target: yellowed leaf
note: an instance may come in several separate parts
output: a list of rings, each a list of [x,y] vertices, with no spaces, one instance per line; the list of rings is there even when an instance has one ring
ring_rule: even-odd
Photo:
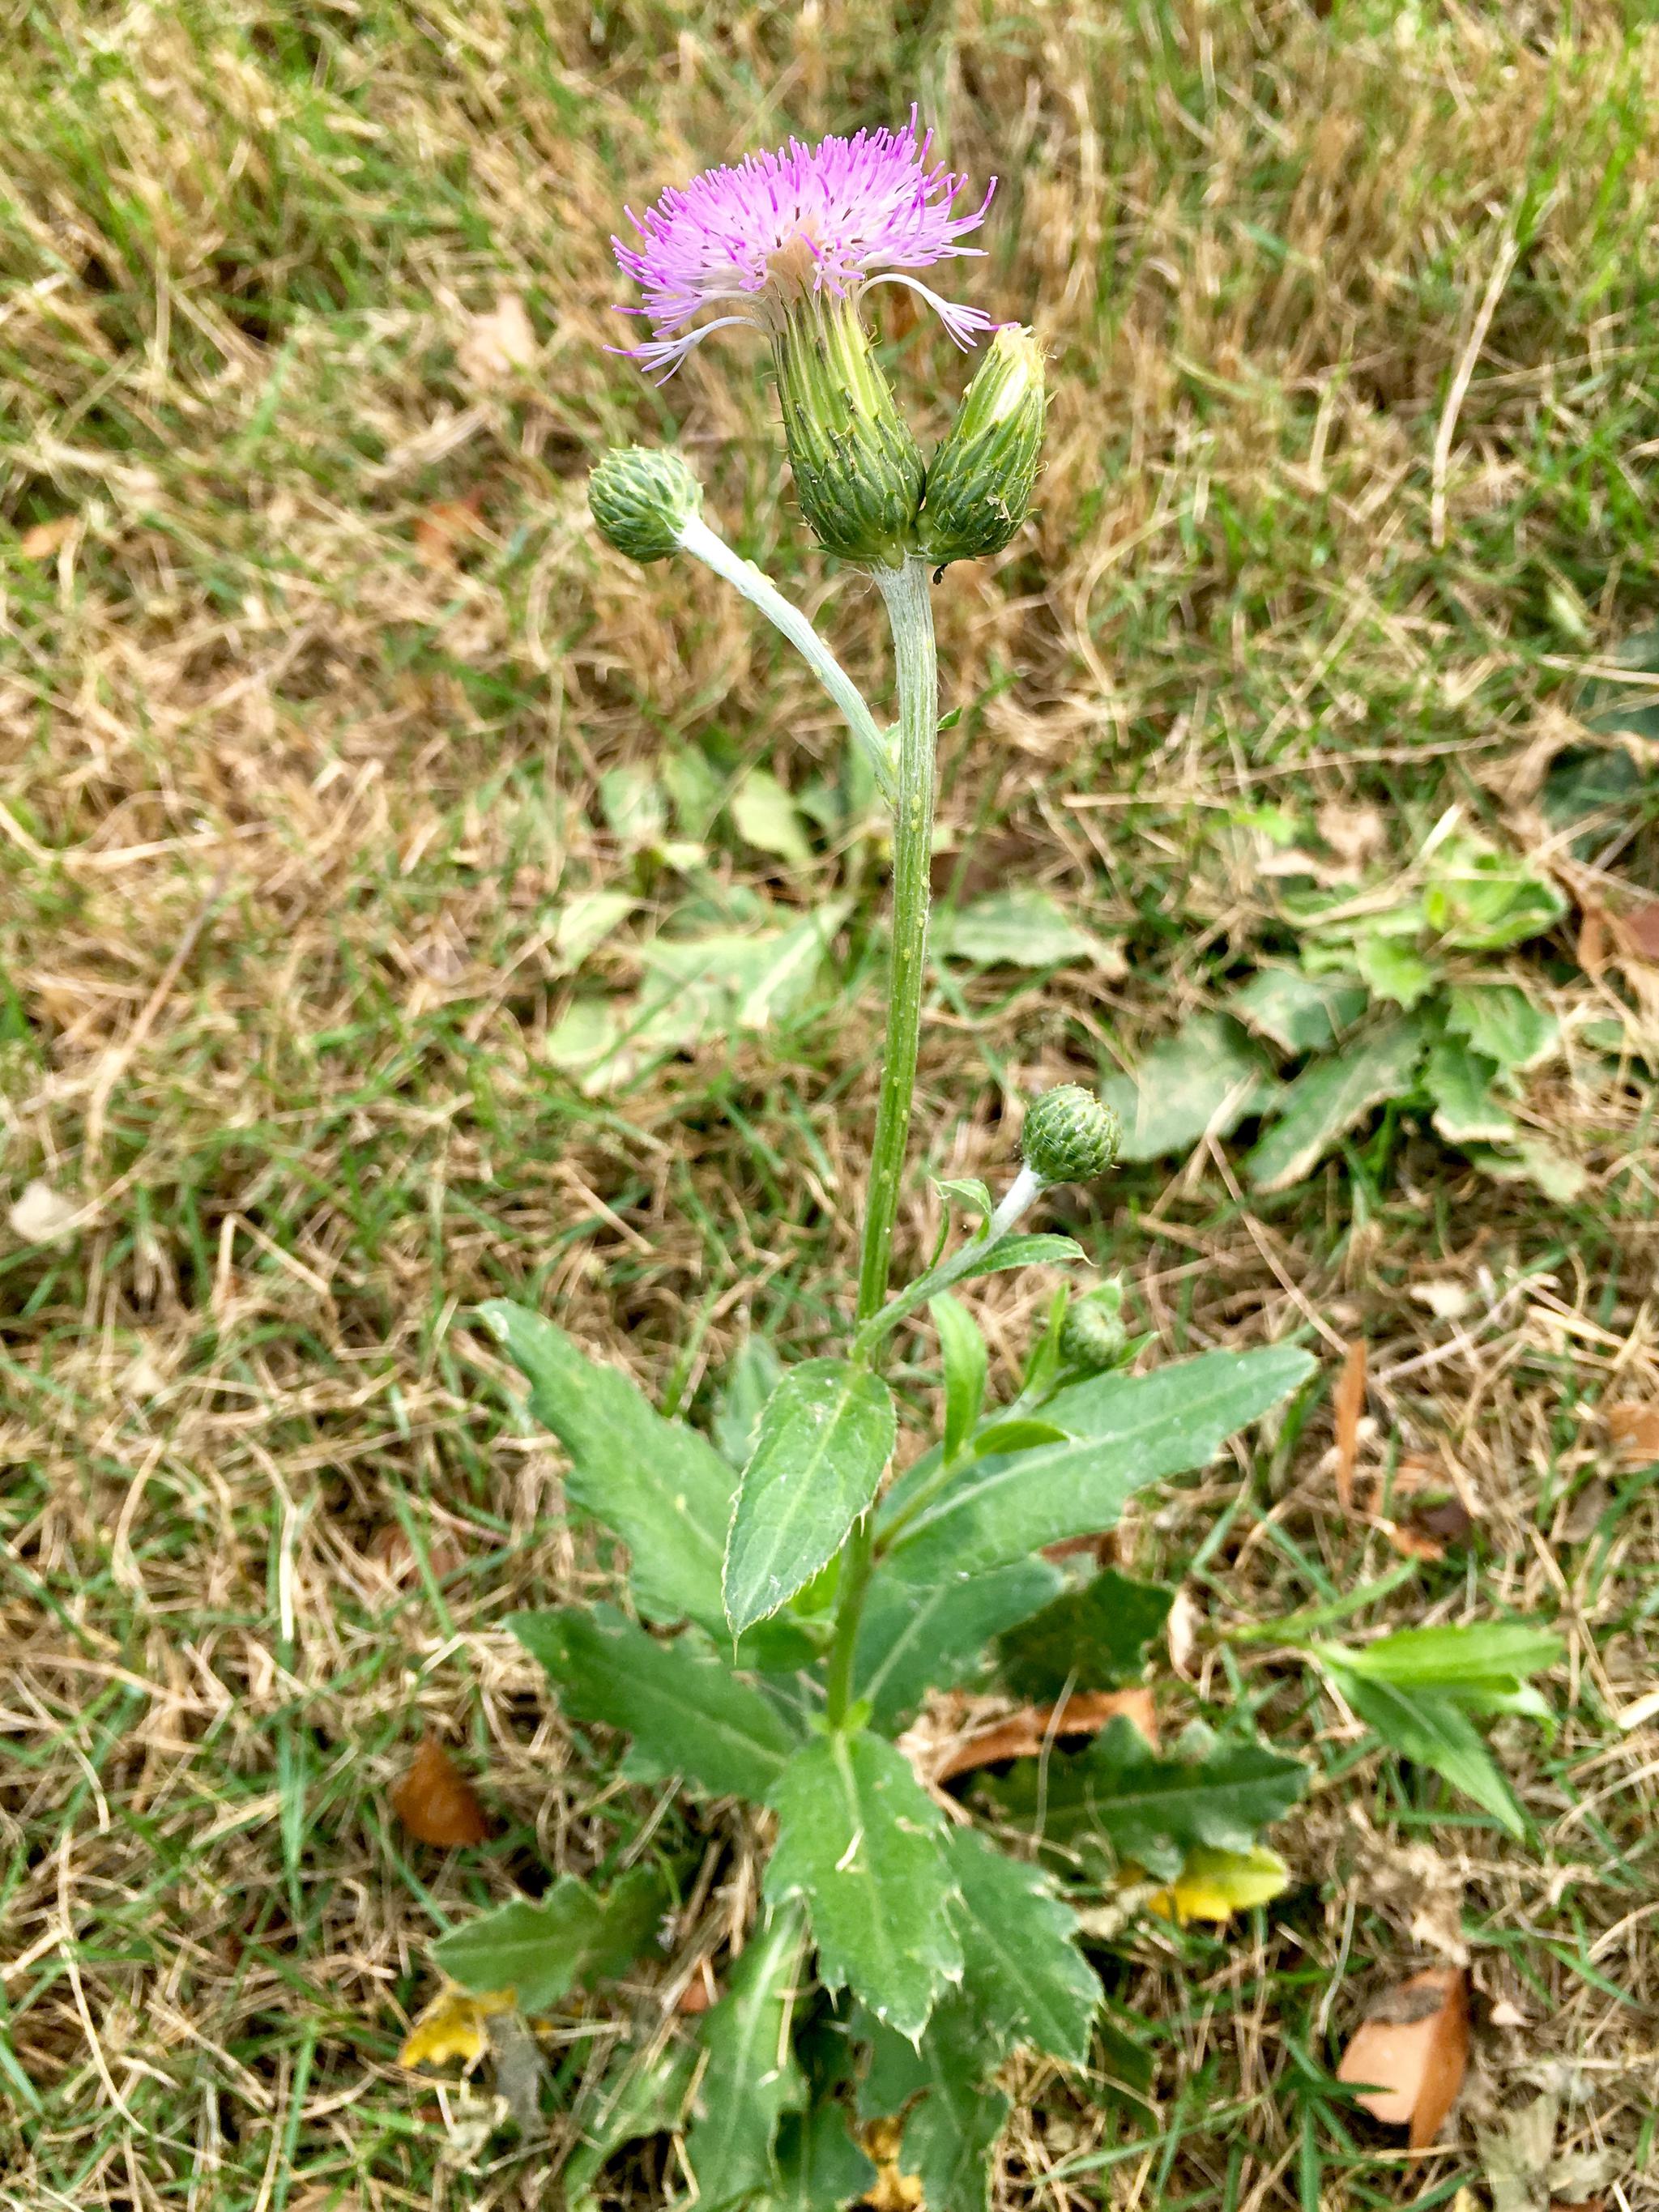
[[[1199,1846],[1190,1851],[1178,1879],[1147,1900],[1151,1910],[1182,1925],[1193,1921],[1224,1923],[1236,1913],[1280,1895],[1291,1884],[1290,1869],[1276,1852],[1261,1845],[1242,1853]]]
[[[915,2212],[924,2204],[924,2192],[919,2177],[900,2172],[898,2157],[905,2118],[902,2116],[873,2119],[862,2130],[863,2148],[878,2170],[877,2179],[862,2201],[866,2212]]]
[[[469,2066],[482,2056],[488,2042],[483,2023],[489,2017],[511,2009],[514,2000],[510,1989],[477,1994],[447,1986],[420,2014],[398,2053],[398,2063],[409,2069],[425,2063],[440,2064],[458,2057]]]

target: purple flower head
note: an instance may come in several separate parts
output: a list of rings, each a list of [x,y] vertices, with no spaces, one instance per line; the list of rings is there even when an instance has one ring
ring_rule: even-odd
[[[787,310],[811,294],[852,301],[873,282],[904,283],[933,305],[955,343],[967,349],[993,322],[981,310],[946,301],[905,272],[981,251],[957,242],[982,222],[995,184],[971,214],[951,213],[968,179],[929,160],[933,133],[920,136],[915,110],[901,131],[875,130],[748,155],[739,166],[706,171],[682,189],[668,189],[642,218],[627,210],[641,242],[636,247],[613,239],[617,262],[644,291],[644,304],[620,311],[645,317],[653,326],[653,338],[626,352],[647,368],[672,374],[692,349],[714,329],[741,323],[772,333]],[[689,328],[696,314],[713,304],[737,305],[741,311]]]

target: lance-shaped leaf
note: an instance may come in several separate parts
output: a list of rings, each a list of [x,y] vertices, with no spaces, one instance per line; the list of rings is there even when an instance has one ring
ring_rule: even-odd
[[[775,1909],[767,1925],[754,1934],[731,1973],[728,1994],[705,2015],[698,2038],[709,2057],[696,2094],[697,2116],[686,2139],[686,2155],[697,2183],[698,2202],[714,2209],[742,2200],[769,2184],[774,2173],[774,2144],[781,2115],[805,2103],[808,2087],[792,2054],[790,2028],[804,1943],[803,1916],[798,1905]]]
[[[957,1893],[945,1852],[942,1817],[898,1750],[867,1732],[836,1731],[798,1751],[771,1793],[780,1833],[765,1878],[767,1896],[777,1903],[804,1898],[817,1948],[819,1978],[831,1991],[849,1985],[876,2015],[903,2035],[914,2036],[926,2022],[940,1992],[962,1971],[962,1948],[951,1915]]]
[[[1081,1755],[1051,1758],[1040,1784],[1035,1762],[1023,1763],[995,1792],[1008,1812],[1017,1817],[1042,1811],[1045,1839],[1062,1844],[1096,1833],[1106,1837],[1121,1859],[1134,1862],[1161,1880],[1171,1880],[1180,1872],[1185,1851],[1196,1844],[1240,1851],[1253,1846],[1259,1829],[1283,1814],[1302,1793],[1307,1779],[1304,1765],[1258,1745],[1215,1744],[1199,1759],[1156,1755],[1132,1723],[1120,1717]]]
[[[628,1543],[631,1556],[630,1583],[641,1611],[664,1624],[690,1617],[718,1633],[725,1628],[720,1595],[721,1554],[737,1478],[713,1447],[694,1430],[657,1413],[629,1377],[619,1370],[589,1360],[566,1334],[539,1315],[506,1300],[490,1300],[478,1309],[483,1322],[532,1384],[531,1411],[556,1434],[574,1462],[565,1486],[569,1500]]]
[[[975,1462],[898,1537],[891,1553],[910,1579],[917,1582],[998,1566],[1069,1537],[1101,1533],[1115,1525],[1128,1497],[1154,1480],[1207,1465],[1227,1437],[1268,1411],[1305,1379],[1314,1364],[1308,1352],[1282,1346],[1240,1354],[1217,1351],[1138,1376],[1103,1376],[1059,1394],[1045,1409],[1045,1419],[1073,1432],[1066,1442]]]
[[[872,1581],[854,1652],[854,1694],[871,1702],[874,1723],[882,1733],[893,1735],[917,1711],[928,1687],[951,1687],[969,1679],[981,1667],[989,1639],[1042,1609],[1062,1586],[1059,1571],[1038,1556],[983,1573],[930,1584],[912,1583],[894,1565],[879,1566]]]
[[[1325,1662],[1331,1677],[1357,1717],[1396,1753],[1437,1772],[1498,1820],[1509,1834],[1522,1841],[1528,1835],[1526,1819],[1506,1781],[1498,1769],[1463,1705],[1446,1692],[1421,1688],[1408,1690],[1386,1680],[1365,1678],[1326,1656]]]
[[[639,1867],[625,1875],[605,1898],[572,1875],[561,1877],[539,1902],[518,1899],[447,1933],[434,1946],[434,1958],[444,1972],[464,1988],[481,1991],[511,1990],[520,2011],[541,2011],[566,1994],[579,1980],[586,1984],[622,1970],[652,1939],[667,1900],[661,1878],[653,1868]]]
[[[981,1332],[967,1309],[947,1291],[930,1300],[929,1310],[939,1335],[945,1385],[945,1406],[943,1441],[945,1459],[953,1460],[966,1443],[978,1421],[983,1404],[988,1367],[988,1348]]]
[[[1078,1919],[1039,1869],[1006,1856],[968,1827],[951,1831],[948,1850],[962,1895],[956,1918],[963,1953],[963,2001],[1005,2051],[1025,2045],[1080,2064],[1087,2056],[1091,2024],[1103,1995],[1099,1980],[1077,1947]]]
[[[513,1615],[507,1624],[528,1651],[543,1664],[559,1689],[562,1708],[574,1720],[601,1723],[633,1736],[628,1771],[644,1778],[683,1778],[713,1794],[763,1798],[782,1771],[797,1740],[772,1704],[709,1653],[682,1640],[663,1643],[608,1607],[590,1612],[575,1608]]]
[[[837,1553],[850,1528],[872,1500],[896,1441],[896,1419],[890,1393],[880,1377],[848,1361],[825,1358],[805,1362],[787,1372],[764,1407],[754,1450],[743,1475],[725,1555],[725,1606],[732,1630],[738,1634],[776,1612]]]

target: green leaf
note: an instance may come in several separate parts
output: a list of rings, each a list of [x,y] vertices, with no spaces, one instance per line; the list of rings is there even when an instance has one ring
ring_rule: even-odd
[[[999,1667],[1003,1679],[1014,1694],[1034,1703],[1058,1698],[1070,1685],[1085,1690],[1105,1688],[1139,1679],[1146,1645],[1162,1632],[1173,1599],[1171,1589],[1133,1581],[1109,1568],[1079,1590],[1066,1592],[999,1640]]]
[[[1261,969],[1229,1001],[1229,1010],[1290,1055],[1325,1052],[1365,1012],[1370,997],[1364,986],[1340,972],[1310,975],[1297,969],[1270,967]]]
[[[601,890],[577,895],[566,902],[559,911],[550,945],[561,969],[568,972],[580,968],[592,952],[614,934],[641,902],[634,894],[613,890]]]
[[[958,1206],[977,1218],[988,1219],[994,1210],[994,1200],[987,1183],[981,1178],[934,1179],[934,1186],[947,1205]]]
[[[1366,931],[1358,934],[1353,945],[1354,964],[1374,995],[1410,1011],[1434,990],[1437,979],[1437,970],[1410,945],[1391,933]]]
[[[776,2147],[777,2177],[763,2202],[774,2212],[836,2212],[863,2199],[878,2179],[876,2167],[852,2137],[847,2107],[833,2095],[824,2095],[799,2114],[786,2114],[780,2126]]]
[[[1034,969],[1098,960],[1103,952],[1098,940],[1073,921],[1053,896],[1037,889],[1017,887],[987,895],[960,911],[939,910],[934,922],[933,945],[936,955],[983,965],[1006,965]]]
[[[1235,1024],[1217,1014],[1192,1016],[1176,1036],[1153,1046],[1133,1076],[1109,1075],[1099,1085],[1099,1095],[1121,1117],[1123,1132],[1119,1157],[1127,1162],[1142,1162],[1189,1151],[1207,1133],[1226,1137],[1249,1115],[1263,1111],[1275,1089],[1260,1052]]]
[[[1526,1820],[1508,1785],[1493,1764],[1468,1713],[1449,1695],[1425,1689],[1406,1691],[1389,1681],[1366,1678],[1327,1657],[1325,1662],[1330,1676],[1357,1717],[1395,1752],[1437,1772],[1498,1820],[1510,1836],[1523,1841],[1528,1833]]]
[[[1461,1038],[1448,1035],[1437,1039],[1430,1048],[1424,1072],[1424,1084],[1434,1103],[1433,1126],[1449,1142],[1503,1141],[1515,1135],[1515,1122],[1493,1094],[1491,1085],[1497,1071],[1496,1063],[1471,1051]]]
[[[908,2106],[897,2163],[901,2173],[920,2175],[927,2212],[988,2212],[993,2170],[992,2151],[1009,2117],[1009,2100],[984,2081],[994,2057],[964,2001],[954,1999],[939,2008],[919,2044],[914,2046],[890,2032],[878,2031],[873,2039],[870,2074],[860,2105],[867,2112],[898,2112]]]
[[[1255,1188],[1273,1191],[1299,1182],[1337,1141],[1382,1102],[1407,1095],[1413,1088],[1427,1034],[1419,1018],[1407,1017],[1368,1033],[1343,1048],[1336,1057],[1315,1062],[1287,1089],[1279,1120],[1245,1158],[1246,1177]]]
[[[994,1240],[981,1232],[916,1279],[860,1329],[857,1343],[866,1354],[904,1319],[946,1290],[963,1281],[1030,1265],[1061,1262],[1084,1258],[1082,1249],[1072,1237],[1051,1234],[1006,1234]]]
[[[818,1952],[818,1977],[830,1990],[849,1985],[877,2017],[908,2036],[924,2026],[942,1989],[962,1972],[962,1950],[950,1916],[957,1894],[945,1850],[942,1817],[901,1753],[868,1732],[837,1732],[822,1737],[797,1753],[771,1792],[779,1822],[778,1841],[765,1875],[766,1894],[775,1902],[804,1897]]]
[[[589,1612],[575,1608],[512,1615],[506,1623],[526,1649],[544,1666],[560,1691],[562,1706],[574,1720],[601,1723],[633,1736],[628,1771],[642,1778],[680,1777],[712,1794],[763,1798],[784,1770],[796,1741],[772,1704],[710,1654],[685,1642],[661,1643],[608,1607]]]
[[[752,1454],[764,1406],[783,1376],[784,1367],[776,1352],[766,1337],[752,1336],[747,1339],[727,1368],[721,1384],[712,1427],[715,1443],[729,1464],[740,1471]]]
[[[948,1293],[942,1293],[929,1301],[929,1310],[939,1335],[945,1389],[945,1410],[943,1440],[945,1457],[951,1460],[961,1451],[979,1419],[983,1404],[988,1367],[988,1346],[977,1325],[963,1304]]]
[[[732,822],[747,844],[802,869],[811,866],[812,854],[793,801],[775,775],[762,767],[750,769],[729,801]]]
[[[860,1628],[854,1660],[854,1695],[871,1703],[874,1724],[884,1734],[893,1735],[914,1715],[928,1687],[953,1687],[979,1672],[989,1639],[1041,1608],[1061,1585],[1058,1570],[1035,1556],[986,1574],[950,1579],[932,1586],[912,1583],[894,1566],[884,1564],[877,1569]]]
[[[696,2116],[686,2138],[686,2157],[697,2183],[697,2202],[714,2212],[767,2186],[774,2176],[773,2147],[781,2114],[806,2102],[807,2085],[792,2055],[790,2026],[804,1945],[803,1917],[798,1905],[775,1908],[768,1924],[755,1932],[731,1972],[728,1992],[703,2018],[698,2040],[709,2057],[696,2098]]]
[[[1340,1665],[1345,1671],[1408,1690],[1429,1688],[1456,1697],[1465,1689],[1474,1692],[1514,1689],[1528,1675],[1559,1664],[1566,1647],[1558,1633],[1520,1622],[1493,1622],[1399,1631],[1363,1646],[1320,1646],[1315,1656]]]
[[[1121,1716],[1080,1755],[1050,1759],[1042,1796],[1045,1838],[1062,1844],[1088,1833],[1104,1834],[1121,1860],[1133,1861],[1162,1881],[1179,1875],[1185,1853],[1196,1844],[1242,1852],[1254,1844],[1259,1829],[1283,1814],[1304,1790],[1308,1775],[1302,1763],[1258,1745],[1216,1744],[1195,1761],[1154,1753],[1135,1726]],[[997,1793],[1011,1814],[1019,1817],[1034,1812],[1039,1801],[1038,1761],[1021,1761]]]
[[[1080,2065],[1087,2057],[1091,2027],[1102,1997],[1101,1983],[1077,1947],[1078,1919],[1040,1870],[1007,1856],[969,1828],[951,1830],[948,1848],[962,1897],[956,1917],[963,1952],[963,2002],[1005,2051],[1027,2045]]]
[[[518,1899],[444,1935],[433,1948],[439,1967],[461,1987],[477,1991],[512,1989],[520,2012],[543,2012],[580,1981],[588,1984],[621,1971],[653,1940],[667,1901],[665,1884],[654,1869],[641,1866],[622,1879],[605,1899],[574,1875],[562,1875],[538,1903]]]
[[[653,2053],[623,2052],[612,2063],[591,2109],[579,2107],[576,2115],[582,2136],[560,2172],[567,2212],[588,2212],[598,2204],[589,2188],[609,2158],[627,2142],[680,2127],[698,2055],[690,2043],[675,2043]]]
[[[1467,1039],[1471,1050],[1493,1061],[1505,1073],[1522,1073],[1540,1064],[1553,1054],[1559,1042],[1560,1024],[1553,1013],[1533,1004],[1522,989],[1508,984],[1455,985],[1448,994],[1446,1018],[1448,1029]]]
[[[787,1371],[763,1411],[754,1454],[744,1472],[725,1556],[725,1604],[729,1624],[737,1634],[775,1613],[836,1554],[850,1528],[872,1501],[896,1442],[896,1417],[890,1394],[880,1377],[848,1361],[825,1358],[807,1361]]]
[[[700,1434],[656,1413],[628,1375],[587,1358],[564,1333],[538,1314],[505,1300],[490,1300],[477,1310],[486,1326],[532,1384],[530,1412],[557,1437],[574,1463],[565,1485],[568,1499],[627,1542],[631,1554],[630,1583],[642,1612],[665,1623],[690,1616],[719,1632],[724,1630],[720,1561],[737,1481],[732,1471]]]
[[[651,995],[661,1000],[667,986],[667,1005],[696,1014],[697,1038],[726,1035],[732,1029],[759,1031],[800,1010],[811,998],[833,937],[852,909],[849,900],[822,900],[810,913],[781,928],[744,932],[721,931],[690,939],[660,937],[640,950],[640,962],[659,988]]]
[[[1270,1410],[1307,1377],[1314,1364],[1308,1352],[1279,1346],[1244,1353],[1213,1352],[1139,1376],[1105,1375],[1060,1391],[1045,1407],[1046,1418],[1071,1432],[1070,1441],[1001,1458],[976,1461],[897,1537],[892,1553],[911,1580],[920,1582],[996,1567],[1071,1536],[1101,1533],[1115,1525],[1127,1498],[1150,1482],[1207,1465],[1228,1437]]]
[[[1567,902],[1554,885],[1534,873],[1525,860],[1472,837],[1455,836],[1445,839],[1431,854],[1423,904],[1430,924],[1455,948],[1473,951],[1498,950],[1547,933],[1565,914]]]
[[[1583,1164],[1540,1140],[1522,1139],[1504,1152],[1471,1145],[1468,1157],[1485,1173],[1498,1182],[1528,1182],[1555,1204],[1567,1206],[1580,1198],[1589,1178]]]

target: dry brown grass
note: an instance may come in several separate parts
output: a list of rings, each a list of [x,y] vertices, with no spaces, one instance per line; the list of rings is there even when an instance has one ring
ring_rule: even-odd
[[[422,2082],[393,2063],[401,2026],[431,1988],[425,1946],[537,1864],[585,1868],[649,1804],[595,1772],[497,1622],[515,1605],[580,1587],[598,1571],[560,1516],[556,1461],[503,1409],[499,1370],[465,1320],[492,1290],[526,1289],[682,1404],[706,1390],[751,1326],[807,1343],[843,1275],[873,1099],[873,993],[775,1037],[710,1046],[597,1107],[550,1076],[541,1044],[568,990],[550,934],[571,891],[617,882],[637,892],[640,933],[685,887],[608,827],[599,779],[689,738],[796,788],[838,759],[832,718],[735,605],[595,551],[582,501],[591,459],[623,436],[678,434],[744,546],[821,610],[848,665],[884,685],[870,594],[801,551],[755,365],[735,349],[699,356],[661,396],[602,350],[615,334],[607,239],[627,198],[781,131],[890,117],[920,96],[960,166],[1005,177],[976,295],[1041,331],[1055,392],[1042,516],[993,568],[955,571],[939,597],[949,737],[946,810],[968,883],[1019,872],[1127,939],[1132,975],[1006,989],[984,979],[930,1021],[920,1124],[928,1166],[976,1173],[1004,1158],[1003,1105],[1199,1000],[1277,925],[1257,808],[1376,805],[1401,855],[1445,805],[1493,819],[1528,796],[1514,771],[1571,734],[1576,672],[1650,610],[1654,208],[1659,32],[1613,6],[105,5],[15,14],[0,95],[0,1101],[11,1199],[42,1177],[78,1211],[60,1242],[0,1244],[3,1711],[0,2203],[195,2209],[538,2203],[552,2154],[468,2136],[467,2092]],[[1281,1844],[1302,1885],[1283,1912],[1223,1944],[1138,1927],[1115,1993],[1154,2023],[1164,2130],[1103,2169],[1122,2123],[1036,2069],[1000,2177],[1007,2203],[1298,2202],[1298,2077],[1285,2040],[1341,2029],[1354,1992],[1443,1936],[1449,1893],[1475,1933],[1476,1984],[1524,2025],[1483,2026],[1475,2112],[1557,2086],[1569,2133],[1614,2150],[1610,2203],[1658,2204],[1651,2164],[1659,1717],[1620,1729],[1654,1680],[1659,1522],[1645,1477],[1616,1463],[1598,1407],[1659,1396],[1646,1102],[1590,1066],[1540,1106],[1595,1175],[1591,1194],[1560,1213],[1413,1139],[1379,1191],[1340,1166],[1252,1213],[1214,1162],[1125,1184],[1121,1209],[1080,1210],[1102,1264],[1132,1268],[1136,1294],[1168,1350],[1281,1334],[1310,1309],[1338,1339],[1364,1334],[1376,1426],[1359,1479],[1394,1455],[1443,1468],[1476,1509],[1468,1576],[1441,1571],[1411,1601],[1559,1618],[1574,1651],[1554,1747],[1499,1730],[1540,1830],[1536,1852],[1493,1851],[1486,1830],[1422,1825],[1376,1764],[1342,1765]],[[1385,1534],[1336,1512],[1323,1415],[1261,1475],[1224,1546],[1193,1583],[1212,1627],[1308,1601],[1308,1559],[1340,1589],[1392,1560]],[[385,1812],[386,1786],[432,1728],[480,1775],[505,1841],[480,1861],[410,1847]],[[1237,1494],[1232,1472],[1148,1511],[1133,1532],[1136,1565],[1178,1572]],[[753,1855],[712,1839],[671,1991],[753,1902]],[[1244,1671],[1265,1725],[1310,1744],[1331,1717],[1269,1651]],[[959,369],[896,309],[900,374],[928,425],[944,419]],[[981,1302],[1006,1371],[1027,1340],[1040,1288],[998,1284]],[[849,883],[868,927],[878,854],[828,850],[785,902]],[[1328,2201],[1411,2197],[1420,2174],[1333,2166]],[[1516,241],[1464,398],[1443,428],[1491,274]],[[572,2065],[629,2024],[570,2017],[554,2058]],[[715,830],[711,870],[726,885],[759,879],[761,857]],[[510,358],[488,321],[521,298],[534,356]],[[1594,988],[1559,957],[1535,982],[1577,1006]],[[1443,1323],[1413,1293],[1452,1282],[1468,1315]],[[1226,1687],[1203,1635],[1188,1702]],[[915,1250],[932,1223],[920,1176],[902,1227]],[[630,983],[636,933],[594,963]],[[631,1995],[636,2029],[661,2019],[661,1990]]]

